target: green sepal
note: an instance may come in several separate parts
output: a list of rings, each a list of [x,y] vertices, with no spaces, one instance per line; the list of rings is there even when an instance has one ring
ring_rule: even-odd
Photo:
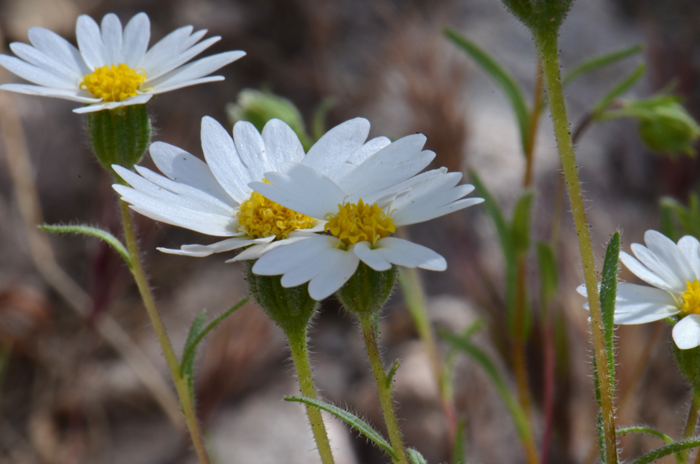
[[[87,130],[92,150],[101,166],[114,174],[111,166],[115,164],[130,169],[140,161],[149,145],[151,138],[152,128],[146,105],[128,105],[109,110],[96,111],[87,114]]]
[[[679,349],[675,343],[671,343],[674,356],[678,368],[684,377],[696,388],[700,388],[700,347],[685,350]]]
[[[532,30],[535,35],[550,34],[556,34],[564,20],[574,0],[503,0],[503,2],[510,12]]]
[[[372,313],[379,311],[391,294],[398,278],[399,273],[398,266],[394,265],[387,271],[376,271],[362,262],[360,262],[357,269],[351,278],[337,291],[337,295],[343,305],[348,311],[359,314]]]
[[[44,224],[44,225],[37,226],[44,231],[56,234],[78,234],[98,238],[100,239],[112,247],[124,260],[129,267],[131,267],[131,262],[129,254],[124,245],[115,237],[107,231],[94,227],[82,225],[52,225]]]
[[[319,400],[306,397],[284,397],[285,401],[294,402],[299,402],[319,409],[327,412],[342,420],[386,452],[396,461],[397,457],[391,445],[371,426],[355,415],[345,410],[331,404]]]
[[[312,317],[315,313],[319,305],[317,301],[310,297],[307,284],[289,288],[283,287],[281,283],[281,276],[272,276],[258,275],[251,271],[256,261],[247,261],[247,279],[251,293],[257,302],[271,320],[281,327],[286,334],[293,333],[304,333]]]

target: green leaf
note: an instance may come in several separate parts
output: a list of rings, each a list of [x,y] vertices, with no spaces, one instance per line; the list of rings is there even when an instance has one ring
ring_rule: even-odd
[[[392,388],[392,384],[393,378],[396,372],[400,366],[400,359],[397,359],[393,364],[387,375],[386,380],[386,386],[387,390]]]
[[[640,44],[639,44],[609,53],[597,56],[587,60],[578,65],[566,74],[562,82],[563,87],[567,85],[582,75],[609,65],[626,58],[634,55],[642,51],[644,47]]]
[[[454,464],[466,464],[466,441],[465,437],[466,427],[466,423],[465,419],[460,417],[458,421],[457,426],[455,437],[455,441],[454,446],[452,452],[452,458],[451,462]]]
[[[532,433],[526,416],[519,403],[508,387],[506,383],[486,353],[466,339],[443,331],[438,334],[453,346],[467,354],[482,367],[491,381],[513,418],[518,435],[523,443],[528,443],[531,439]]]
[[[181,366],[181,376],[187,378],[189,387],[192,394],[194,393],[193,387],[194,356],[185,357],[184,353],[193,348],[193,346],[198,335],[200,334],[206,320],[206,310],[202,310],[195,318],[190,328],[183,352],[183,356]],[[194,349],[196,352],[196,347]]]
[[[407,452],[409,459],[410,464],[428,464],[426,459],[416,450],[412,448],[407,448]]]
[[[558,286],[558,275],[556,258],[551,246],[545,242],[537,242],[537,252],[539,268],[541,292],[541,307],[545,309],[542,315],[543,321],[547,318],[546,309],[556,294]]]
[[[98,228],[82,225],[46,225],[40,225],[39,228],[49,233],[62,234],[80,234],[98,238],[102,240],[112,247],[124,260],[129,267],[131,267],[131,262],[128,251],[118,239],[108,232]]]
[[[646,69],[646,65],[641,62],[634,71],[621,81],[592,108],[593,120],[599,120],[605,117],[604,112],[610,105],[613,100],[631,88],[643,75]]]
[[[521,138],[521,142],[524,154],[525,150],[528,130],[530,122],[529,110],[520,87],[505,69],[484,50],[479,47],[474,43],[451,28],[444,28],[443,32],[445,36],[465,51],[492,79],[498,85],[499,85],[508,98],[515,113],[518,122]]]
[[[605,433],[602,416],[599,412],[597,419],[598,445],[600,451],[601,463],[606,464],[607,460],[605,451],[606,447],[605,437]],[[600,397],[599,388],[597,382],[597,372],[595,375],[596,386],[597,400],[598,404],[600,404]],[[594,367],[595,365],[595,357],[594,359]]]
[[[665,456],[681,451],[699,446],[700,446],[700,438],[693,437],[688,439],[665,446],[648,453],[634,461],[633,464],[649,464]]]
[[[511,228],[513,239],[513,245],[516,253],[526,253],[529,247],[530,237],[531,213],[534,196],[534,192],[530,190],[523,194],[518,201],[515,207],[513,217]]]
[[[188,338],[183,354],[180,367],[180,375],[183,376],[187,374],[188,366],[192,365],[196,352],[197,347],[204,337],[225,319],[246,303],[251,297],[247,296],[216,318],[201,331],[198,330],[204,322],[204,312],[200,313],[193,323]],[[194,336],[193,330],[198,331]],[[201,316],[201,323],[198,322]],[[199,327],[194,326],[199,323]],[[189,372],[191,377],[191,369]]]
[[[632,433],[639,433],[652,435],[657,437],[663,440],[667,444],[672,444],[675,442],[672,438],[665,434],[649,427],[639,426],[630,426],[632,427],[619,428],[616,435],[621,436]]]
[[[614,315],[617,287],[619,267],[620,237],[620,232],[615,232],[610,241],[607,248],[604,261],[600,291],[600,301],[603,320],[607,359],[610,382],[610,390],[614,395],[615,387],[615,371],[614,348]]]
[[[475,171],[470,171],[471,179],[476,188],[476,194],[484,199],[484,207],[493,220],[497,233],[499,237],[505,262],[506,284],[506,303],[507,313],[511,315],[514,311],[516,284],[516,254],[511,231],[500,208]]]
[[[319,140],[324,135],[326,126],[325,122],[328,114],[331,109],[336,106],[337,102],[335,98],[329,97],[324,99],[316,109],[313,116],[312,125],[312,135],[314,139],[314,142]]]
[[[298,402],[314,407],[327,412],[342,420],[374,443],[385,451],[396,461],[397,457],[391,445],[382,437],[380,433],[375,430],[365,422],[353,414],[335,406],[316,399],[305,397],[285,397],[285,401]]]

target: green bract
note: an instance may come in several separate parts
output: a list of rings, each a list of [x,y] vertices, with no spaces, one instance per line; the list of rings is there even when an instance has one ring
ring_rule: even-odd
[[[391,294],[399,275],[398,266],[394,265],[388,271],[376,271],[361,261],[357,270],[351,278],[337,291],[337,295],[345,308],[349,311],[360,314],[377,312],[382,307]]]
[[[675,360],[678,367],[683,376],[696,388],[700,387],[700,347],[689,349],[680,349],[675,343],[671,343]]]
[[[151,138],[151,123],[147,111],[146,104],[119,107],[111,110],[105,110],[87,113],[87,130],[91,147],[101,166],[113,173],[111,165],[117,164],[131,170],[140,161],[147,148]]]
[[[503,2],[508,9],[529,28],[533,30],[536,34],[545,30],[558,30],[574,0],[503,0]]]

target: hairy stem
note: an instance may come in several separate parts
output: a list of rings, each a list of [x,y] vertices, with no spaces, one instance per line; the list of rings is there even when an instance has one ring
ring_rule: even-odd
[[[700,389],[694,386],[693,389],[692,399],[684,432],[683,438],[687,439],[693,436],[695,433],[696,428],[700,411]],[[685,450],[680,453],[682,459],[679,464],[683,464],[687,463],[690,450]]]
[[[300,388],[303,396],[317,400],[317,395],[312,375],[308,349],[306,327],[295,330],[288,330],[286,334],[289,344]],[[307,405],[306,410],[311,426],[315,441],[323,464],[334,464],[334,459],[331,450],[330,444],[320,410],[314,407]]]
[[[378,347],[374,327],[374,313],[368,312],[358,314],[360,321],[364,340],[370,363],[376,382],[383,413],[391,444],[397,457],[396,463],[403,464],[408,464],[407,454],[404,446],[395,411],[392,396],[392,386],[387,384],[387,378]]]
[[[201,464],[209,464],[209,459],[205,447],[201,431],[194,407],[193,398],[190,393],[187,381],[180,373],[180,366],[161,318],[156,308],[155,301],[147,280],[141,261],[134,229],[134,225],[128,205],[120,200],[120,206],[124,231],[125,239],[131,262],[131,271],[138,288],[148,315],[153,326],[171,374],[185,419],[196,453]]]
[[[606,459],[608,464],[618,464],[618,455],[615,422],[615,414],[609,375],[603,323],[597,284],[597,276],[588,223],[581,189],[562,87],[558,51],[558,40],[555,34],[536,34],[536,41],[540,54],[561,161],[569,194],[578,239],[590,309],[594,356],[598,370],[601,399],[601,407],[606,449]]]

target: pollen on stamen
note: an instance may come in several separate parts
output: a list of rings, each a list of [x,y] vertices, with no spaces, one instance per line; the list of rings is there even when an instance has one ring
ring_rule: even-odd
[[[347,246],[363,241],[369,241],[374,247],[379,239],[387,237],[396,230],[393,220],[376,204],[370,205],[365,203],[360,199],[357,204],[347,203],[339,206],[338,214],[328,213],[324,219],[328,221],[324,227],[325,231],[338,238]]]
[[[253,192],[248,200],[243,202],[237,215],[239,223],[239,231],[245,233],[254,238],[264,238],[274,234],[277,240],[287,238],[290,232],[300,229],[308,229],[314,226],[315,221],[311,218],[280,205],[268,199],[257,192]]]
[[[93,73],[86,75],[80,84],[80,88],[93,94],[96,98],[100,98],[106,101],[112,101],[116,102],[121,101],[129,97],[137,95],[137,88],[147,79],[143,70],[136,70],[131,68],[125,64],[118,65],[106,65],[95,69]]]
[[[692,282],[686,280],[686,285],[687,289],[682,295],[682,300],[683,304],[681,311],[685,314],[700,314],[700,283],[697,279]]]

